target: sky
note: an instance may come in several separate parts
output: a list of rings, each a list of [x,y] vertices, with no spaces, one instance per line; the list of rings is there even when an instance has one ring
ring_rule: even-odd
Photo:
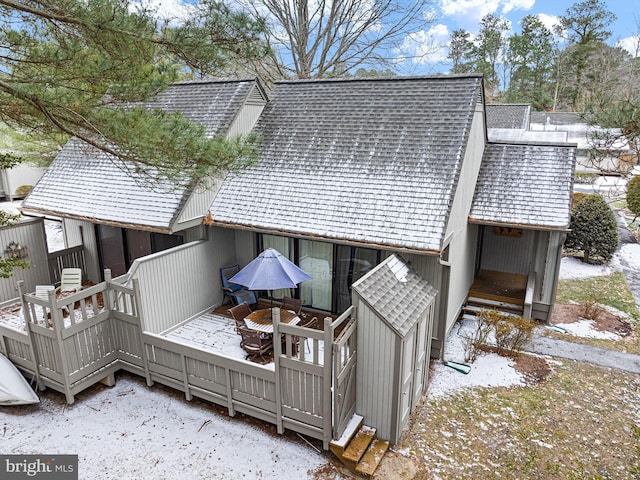
[[[407,59],[399,62],[399,72],[405,74],[428,74],[448,71],[449,67],[446,58],[447,52],[446,45],[453,31],[460,28],[464,29],[475,35],[478,31],[480,19],[488,13],[503,17],[511,23],[511,33],[519,33],[519,21],[526,15],[531,14],[539,15],[544,24],[550,27],[557,21],[558,16],[565,14],[567,9],[579,0],[430,0],[437,19],[428,29],[415,32],[403,43],[404,51],[396,53],[400,57],[404,54]],[[608,10],[612,11],[618,18],[612,26],[613,34],[608,43],[615,45],[619,43],[631,51],[636,43],[640,29],[640,0],[604,0]],[[158,14],[162,16],[179,17],[195,0],[140,0],[158,9]],[[416,59],[427,50],[431,53],[420,60]],[[228,0],[234,2],[238,0]]]

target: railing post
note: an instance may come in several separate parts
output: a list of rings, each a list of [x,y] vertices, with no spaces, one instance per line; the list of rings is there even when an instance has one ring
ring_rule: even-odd
[[[333,349],[333,335],[332,320],[329,316],[324,318],[324,337],[323,380],[324,384],[323,399],[323,446],[324,450],[328,450],[330,441],[332,436],[332,418],[333,414],[332,395],[332,365],[333,361],[332,357]]]
[[[19,292],[22,311],[25,330],[27,334],[29,343],[29,350],[34,366],[34,373],[37,388],[41,391],[45,389],[45,388],[41,381],[40,370],[40,361],[35,349],[33,335],[30,323],[30,311],[27,304],[24,299],[24,281],[20,279],[17,283],[18,292]],[[8,358],[9,353],[5,343],[5,349]]]
[[[74,404],[74,396],[71,391],[70,382],[70,373],[64,346],[64,340],[62,334],[64,327],[64,321],[62,313],[62,310],[57,307],[56,293],[54,289],[47,292],[50,313],[56,340],[57,348],[55,353],[58,355],[60,362],[66,398],[68,404]],[[70,316],[74,313],[70,312]]]
[[[280,308],[274,306],[271,310],[273,329],[273,347],[275,378],[275,396],[277,434],[283,434],[284,430],[282,416],[282,391],[280,365],[281,348],[282,349],[279,330],[280,318]]]
[[[111,287],[110,289],[110,283],[112,279],[111,274],[111,269],[104,269],[103,273],[105,281],[107,285],[107,289],[105,291],[105,296],[104,301],[105,307],[110,311],[114,309]]]
[[[142,358],[146,381],[148,386],[153,386],[153,381],[151,377],[148,359],[143,337],[143,314],[141,306],[140,287],[138,278],[134,278],[132,281],[133,290],[134,292],[132,302],[134,306],[135,316],[138,321],[138,330],[137,334],[139,339],[139,345],[141,358]]]

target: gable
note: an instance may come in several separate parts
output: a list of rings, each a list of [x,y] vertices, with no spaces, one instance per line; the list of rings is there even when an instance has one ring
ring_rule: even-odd
[[[210,210],[211,223],[376,245],[425,251],[438,251],[441,245],[477,101],[481,93],[482,77],[473,75],[461,77],[427,77],[326,81],[298,81],[277,83],[256,129],[262,138],[260,159],[256,164],[226,179]]]
[[[175,226],[179,217],[185,221],[195,219],[199,224],[211,203],[214,193],[200,191],[196,192],[165,182],[150,181],[145,175],[136,173],[131,165],[73,138],[68,142],[47,171],[23,203],[23,210],[132,228],[150,229],[165,232],[187,227],[191,225]],[[253,80],[231,81],[189,82],[172,85],[145,104],[150,108],[159,108],[171,113],[180,112],[191,121],[204,125],[209,136],[226,134],[244,104],[245,98],[254,92],[257,81]],[[193,194],[198,198],[188,201]],[[190,207],[180,215],[185,206]]]

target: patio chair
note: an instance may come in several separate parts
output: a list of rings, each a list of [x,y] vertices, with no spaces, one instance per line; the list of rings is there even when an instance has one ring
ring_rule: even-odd
[[[302,300],[289,297],[283,297],[281,307],[282,309],[292,311],[297,315],[301,314],[300,313],[302,308],[303,302]]]
[[[257,303],[255,293],[244,288],[243,286],[229,282],[229,279],[239,272],[239,265],[236,265],[220,268],[222,283],[222,288],[225,294],[230,300],[233,305],[239,305],[245,301],[248,305],[253,305]]]
[[[258,356],[264,364],[268,361],[264,356],[273,350],[273,340],[272,336],[266,337],[260,335],[260,332],[243,327],[239,327],[239,331],[242,337],[241,346],[247,353],[247,359],[254,361]]]
[[[79,268],[63,268],[61,272],[61,283],[56,292],[76,292],[82,289],[82,270]]]
[[[45,326],[50,324],[49,314],[45,307],[38,305],[34,305],[34,311],[36,318],[32,320],[38,324],[41,320]],[[47,300],[47,302],[49,298],[48,291],[55,290],[55,286],[51,285],[35,285],[35,296],[43,300]],[[21,307],[19,313],[19,318],[22,322],[26,321],[24,313],[24,307]]]
[[[229,314],[231,315],[235,322],[235,329],[238,334],[240,334],[239,328],[245,328],[246,324],[244,318],[252,312],[249,306],[246,302],[244,302],[229,309],[228,310]]]

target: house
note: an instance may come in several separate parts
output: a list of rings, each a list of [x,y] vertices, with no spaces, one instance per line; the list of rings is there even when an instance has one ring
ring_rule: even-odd
[[[233,135],[253,131],[261,137],[260,159],[245,169],[211,181],[210,189],[190,191],[170,185],[152,187],[102,153],[71,139],[23,204],[23,212],[61,216],[68,244],[84,246],[87,278],[100,283],[92,291],[114,298],[129,296],[94,321],[115,321],[113,347],[111,368],[123,368],[178,389],[227,406],[231,415],[237,410],[277,424],[279,433],[286,427],[327,441],[341,436],[355,413],[361,413],[390,441],[396,440],[427,384],[428,357],[443,357],[446,336],[463,313],[496,307],[544,321],[549,320],[555,297],[562,246],[569,224],[576,146],[565,142],[498,141],[489,139],[482,76],[477,75],[277,82],[267,95],[258,80],[177,83],[161,94],[156,102],[208,125],[212,134]],[[324,319],[324,331],[316,332],[292,326],[273,327],[276,333],[310,340],[314,346],[312,355],[300,348],[295,359],[275,342],[275,373],[170,339],[167,335],[224,303],[220,267],[246,263],[271,246],[313,276],[294,290],[275,292],[275,296],[295,295],[321,318],[324,312],[336,314]],[[381,379],[375,369],[383,365],[388,383],[374,385],[366,378]],[[59,386],[70,400],[81,387]],[[100,272],[107,266],[116,278]],[[73,308],[75,296],[64,300]],[[22,295],[25,303],[39,300]],[[71,336],[84,327],[75,324]]]
[[[567,135],[567,141],[577,144],[576,163],[576,171],[590,173],[625,173],[631,170],[637,162],[636,154],[629,144],[628,140],[616,129],[607,129],[597,126],[589,125],[584,119],[580,113],[572,112],[532,112],[529,129],[533,132],[560,132]],[[601,150],[596,157],[594,151]]]
[[[23,212],[38,215],[48,215],[63,218],[65,239],[68,246],[82,245],[86,246],[87,276],[94,281],[100,280],[104,268],[110,268],[114,277],[126,273],[135,259],[173,247],[205,236],[202,219],[215,194],[215,179],[211,189],[193,191],[164,182],[150,183],[146,177],[98,150],[74,138],[68,142],[22,205]],[[160,108],[170,112],[180,111],[191,120],[205,126],[207,135],[236,136],[250,131],[266,103],[266,95],[259,82],[254,79],[212,82],[190,82],[174,84],[148,103],[150,108]]]
[[[487,133],[487,112],[482,93],[482,76],[462,76],[277,82],[268,98],[257,80],[176,84],[160,95],[156,105],[183,110],[190,118],[208,124],[211,132],[243,133],[253,128],[262,138],[261,161],[199,192],[149,189],[117,166],[104,155],[72,139],[22,205],[24,211],[62,216],[69,245],[84,244],[90,258],[89,277],[97,277],[106,266],[116,275],[125,273],[136,258],[197,239],[219,242],[211,265],[246,264],[264,248],[274,247],[310,273],[314,279],[301,285],[297,294],[312,309],[340,313],[351,304],[351,285],[392,253],[400,253],[427,282],[440,292],[436,308],[431,355],[441,357],[445,336],[464,309],[472,285],[481,271],[507,273],[507,282],[516,282],[522,312],[547,321],[553,304],[562,243],[568,226],[575,147],[565,143],[533,144],[490,142]],[[526,108],[512,108],[509,125],[527,126]],[[222,302],[221,290],[211,286],[211,294]]]

